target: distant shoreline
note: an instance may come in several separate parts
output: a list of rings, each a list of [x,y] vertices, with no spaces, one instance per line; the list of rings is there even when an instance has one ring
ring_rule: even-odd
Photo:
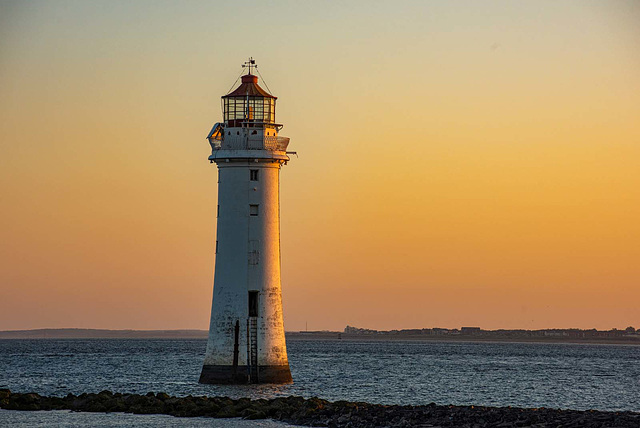
[[[0,339],[206,339],[208,335],[208,331],[204,330],[188,329],[166,330],[135,330],[125,329],[121,330],[101,329],[64,328],[62,329],[43,329],[21,330],[0,331]]]
[[[444,336],[414,335],[369,335],[349,334],[334,332],[321,333],[287,332],[287,340],[300,341],[307,341],[336,340],[362,342],[444,342],[471,343],[534,343],[557,344],[601,344],[624,345],[640,346],[640,339],[630,338],[631,339],[609,338],[576,338],[554,337],[538,337],[526,338],[522,337],[512,338],[484,336],[482,337],[470,335]]]
[[[313,332],[286,332],[286,339],[292,341],[331,341],[380,342],[392,341],[427,342],[461,342],[484,343],[533,343],[566,344],[600,344],[631,345],[640,346],[640,337],[618,338],[579,338],[557,337],[503,337],[488,335],[481,336],[460,334],[455,335],[393,334],[359,334],[325,331],[315,331]],[[207,330],[186,329],[176,330],[124,330],[64,328],[66,329],[44,329],[0,331],[0,340],[7,339],[205,339],[209,336]]]

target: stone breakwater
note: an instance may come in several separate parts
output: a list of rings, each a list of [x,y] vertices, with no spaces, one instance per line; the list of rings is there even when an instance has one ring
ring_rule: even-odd
[[[151,392],[145,395],[113,393],[107,390],[99,393],[68,394],[64,397],[47,397],[32,393],[13,393],[7,389],[0,389],[0,408],[11,410],[66,410],[88,412],[121,412],[139,414],[165,414],[184,417],[242,418],[249,419],[272,419],[299,425],[337,427],[453,427],[473,428],[496,427],[622,427],[640,427],[640,413],[562,410],[543,408],[532,409],[514,408],[500,408],[473,406],[442,406],[433,404],[418,406],[383,405],[344,401],[332,402],[317,398],[287,397],[280,398],[251,400],[247,398],[235,399],[224,397],[174,397],[162,392],[155,394]]]

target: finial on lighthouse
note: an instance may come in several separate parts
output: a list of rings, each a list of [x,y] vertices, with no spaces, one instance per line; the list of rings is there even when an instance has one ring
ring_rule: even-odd
[[[244,68],[248,67],[248,74],[251,75],[252,73],[252,68],[256,68],[257,70],[257,66],[254,59],[251,57],[249,57],[249,60],[244,62],[242,65],[243,69]]]

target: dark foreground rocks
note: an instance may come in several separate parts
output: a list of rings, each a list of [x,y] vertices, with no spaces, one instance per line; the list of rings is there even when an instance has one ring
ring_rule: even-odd
[[[113,393],[109,391],[76,395],[70,394],[65,397],[44,397],[34,393],[13,393],[6,389],[0,389],[0,408],[15,410],[67,410],[89,412],[124,412],[142,414],[166,414],[185,417],[198,417],[261,419],[268,418],[300,425],[338,427],[458,427],[473,428],[496,427],[578,427],[582,428],[603,427],[640,428],[640,413],[560,410],[543,408],[533,409],[480,407],[476,406],[440,406],[433,404],[421,406],[391,406],[341,401],[331,402],[316,398],[289,397],[283,398],[251,400],[246,398],[232,399],[225,397],[174,397],[164,393],[149,393],[145,395]]]

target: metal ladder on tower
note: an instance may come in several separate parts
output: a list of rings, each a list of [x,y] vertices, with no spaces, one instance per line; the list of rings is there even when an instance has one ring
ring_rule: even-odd
[[[258,358],[258,342],[257,338],[258,334],[258,329],[257,327],[258,323],[257,317],[249,317],[249,346],[250,350],[249,354],[249,379],[250,383],[258,383],[259,379]]]

